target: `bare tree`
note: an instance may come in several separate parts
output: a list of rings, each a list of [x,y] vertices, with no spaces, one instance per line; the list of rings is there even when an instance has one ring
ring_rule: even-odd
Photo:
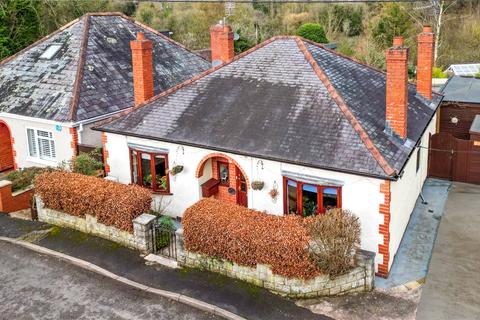
[[[439,56],[439,52],[442,46],[443,38],[443,27],[446,21],[453,19],[445,17],[445,16],[450,8],[457,4],[458,0],[430,0],[427,2],[424,1],[414,4],[414,9],[411,13],[408,9],[407,13],[421,26],[427,22],[431,24],[434,32],[436,35],[436,39],[434,49],[434,63],[435,65]]]

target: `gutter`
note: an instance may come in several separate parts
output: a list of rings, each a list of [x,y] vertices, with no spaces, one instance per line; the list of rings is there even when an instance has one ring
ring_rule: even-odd
[[[97,131],[116,134],[127,136],[170,143],[193,147],[205,149],[206,148],[215,151],[231,153],[237,155],[242,156],[255,157],[261,159],[274,161],[284,163],[299,165],[311,168],[340,172],[348,174],[357,175],[377,179],[394,181],[398,180],[398,176],[385,176],[373,174],[363,173],[358,172],[344,169],[341,169],[323,166],[317,166],[310,164],[288,160],[267,156],[261,155],[257,155],[245,152],[233,151],[228,149],[215,147],[192,143],[182,142],[170,139],[153,137],[138,134],[134,134],[113,130],[104,129],[97,127],[93,127],[92,130]]]

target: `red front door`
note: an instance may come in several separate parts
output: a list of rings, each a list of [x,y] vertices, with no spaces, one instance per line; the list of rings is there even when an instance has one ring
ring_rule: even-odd
[[[246,180],[242,173],[241,172],[237,167],[236,170],[236,179],[237,185],[236,189],[237,199],[237,204],[245,207],[249,207],[248,206],[247,185]]]
[[[0,123],[0,172],[5,170],[12,169],[14,166],[12,147],[11,143],[10,132],[8,128],[4,123]]]

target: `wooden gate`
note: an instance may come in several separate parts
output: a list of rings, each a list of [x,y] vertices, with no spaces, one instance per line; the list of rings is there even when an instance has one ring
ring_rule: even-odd
[[[428,168],[429,176],[469,183],[480,184],[480,141],[458,139],[449,133],[442,132],[431,136],[429,150],[429,164]]]

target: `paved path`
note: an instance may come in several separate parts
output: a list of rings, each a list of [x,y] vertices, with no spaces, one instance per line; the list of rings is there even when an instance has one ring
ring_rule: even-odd
[[[422,280],[426,277],[438,229],[451,184],[451,182],[442,180],[428,178],[425,183],[422,190],[423,195],[427,204],[422,203],[420,197],[418,198],[400,245],[387,279],[377,277],[375,284],[377,288],[387,289],[399,286],[414,281]]]
[[[417,313],[417,320],[454,320],[458,319],[473,320],[480,320],[480,186],[458,183],[454,183],[450,193],[440,227],[429,271]]]
[[[1,261],[0,266],[0,319],[171,319],[176,320],[199,319],[220,319],[220,318],[177,302],[140,291],[107,278],[71,265],[63,261],[45,255],[39,254],[16,245],[0,242]]]
[[[29,237],[30,240],[35,239],[37,244],[90,262],[119,275],[137,282],[157,288],[179,293],[207,302],[249,319],[273,319],[277,320],[290,319],[332,319],[325,316],[314,314],[308,310],[298,306],[292,301],[278,296],[258,287],[214,273],[185,268],[176,270],[157,265],[146,265],[144,260],[137,251],[131,250],[109,241],[69,229],[55,227],[43,237]],[[0,236],[14,237],[15,238],[53,227],[43,223],[18,220],[0,214]]]

